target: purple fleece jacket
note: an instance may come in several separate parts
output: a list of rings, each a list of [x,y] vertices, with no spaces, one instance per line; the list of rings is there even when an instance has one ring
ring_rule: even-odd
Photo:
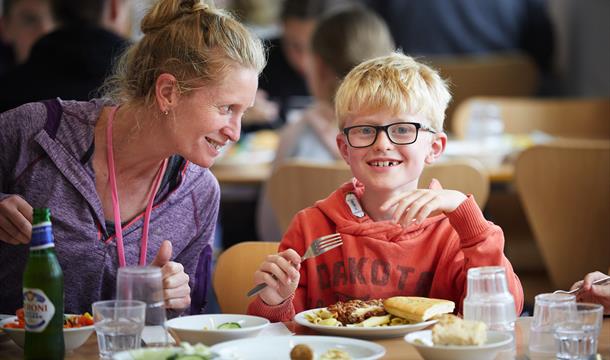
[[[0,201],[12,194],[18,194],[34,207],[47,207],[51,209],[55,247],[64,275],[65,313],[80,313],[91,310],[91,304],[95,301],[114,298],[118,260],[115,236],[108,236],[101,202],[96,192],[95,179],[91,161],[91,151],[94,138],[94,127],[104,103],[100,100],[81,102],[60,100],[44,103],[31,103],[0,114]],[[220,193],[218,182],[209,170],[187,162],[180,170],[177,186],[172,189],[165,187],[156,199],[151,216],[147,256],[147,263],[152,262],[163,240],[171,240],[173,247],[172,261],[181,263],[190,279],[192,303],[189,313],[198,313],[203,310],[207,286],[209,281],[213,238],[218,212]],[[0,313],[11,314],[22,305],[22,277],[29,250],[28,245],[13,245],[0,241]],[[144,216],[138,216],[123,227],[126,265],[137,265]],[[47,112],[58,115],[55,121],[47,121]]]

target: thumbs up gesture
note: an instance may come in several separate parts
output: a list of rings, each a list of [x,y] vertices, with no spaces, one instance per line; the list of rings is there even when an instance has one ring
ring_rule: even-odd
[[[165,304],[167,309],[184,309],[190,305],[191,300],[190,295],[189,276],[184,272],[184,268],[182,264],[176,262],[170,261],[172,254],[172,245],[170,241],[164,240],[156,256],[151,265],[160,267],[162,272]]]

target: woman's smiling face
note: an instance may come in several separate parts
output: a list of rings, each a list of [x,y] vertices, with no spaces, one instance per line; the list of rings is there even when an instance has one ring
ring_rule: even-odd
[[[255,70],[242,67],[238,67],[229,71],[227,75],[219,84],[200,88],[180,97],[178,104],[172,111],[168,124],[167,134],[171,137],[178,154],[190,161],[202,167],[211,167],[221,148],[230,141],[235,142],[240,139],[241,119],[245,111],[253,105],[258,83],[258,75]]]
[[[372,145],[362,148],[355,148],[349,145],[346,135],[342,133],[337,136],[337,143],[344,159],[350,167],[353,175],[364,184],[367,191],[395,191],[399,189],[413,189],[417,187],[417,183],[425,165],[433,162],[443,152],[446,136],[442,133],[435,134],[420,128],[415,143],[404,145],[397,145],[392,143],[384,131],[379,131],[376,140]],[[383,111],[368,114],[351,116],[344,124],[344,128],[359,125],[367,125],[380,126],[398,122],[410,122],[419,123],[425,126],[429,126],[429,121],[421,115],[404,113],[398,115]]]

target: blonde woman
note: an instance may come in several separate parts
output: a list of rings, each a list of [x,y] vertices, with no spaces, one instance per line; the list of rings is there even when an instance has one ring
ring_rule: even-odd
[[[141,22],[143,38],[125,52],[114,75],[108,82],[108,99],[80,102],[59,100],[25,105],[0,115],[0,245],[0,313],[11,313],[21,306],[21,279],[31,231],[32,207],[51,207],[56,249],[64,272],[65,313],[87,312],[94,301],[113,298],[117,267],[129,265],[153,265],[162,267],[166,307],[176,312],[200,312],[205,304],[205,290],[209,281],[211,249],[220,195],[218,183],[209,170],[223,145],[239,140],[241,115],[253,104],[259,74],[265,63],[261,42],[231,16],[200,1],[186,0],[161,0],[152,7]]]

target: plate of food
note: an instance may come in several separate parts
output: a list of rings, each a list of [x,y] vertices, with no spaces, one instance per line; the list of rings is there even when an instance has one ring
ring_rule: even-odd
[[[513,336],[505,332],[488,331],[484,323],[477,321],[469,321],[463,320],[453,315],[443,315],[431,330],[426,330],[409,333],[405,337],[405,341],[415,347],[423,358],[427,360],[494,360],[500,350],[509,350],[513,341]]]
[[[321,336],[270,336],[272,337],[250,338],[230,341],[217,344],[210,348],[213,353],[217,355],[218,359],[227,360],[239,359],[258,360],[359,360],[372,360],[381,358],[385,353],[385,347],[368,341],[341,337]]]
[[[324,334],[361,338],[385,338],[402,336],[407,333],[424,329],[436,323],[436,317],[442,314],[451,313],[456,305],[452,301],[430,298],[397,296],[383,300],[379,299],[371,300],[351,300],[344,302],[338,302],[325,308],[320,308],[308,310],[299,313],[294,317],[295,322]]]
[[[85,342],[94,331],[93,318],[88,312],[82,315],[64,314],[64,320],[63,331],[65,347],[68,351],[78,348]],[[0,321],[0,327],[4,333],[19,346],[23,348],[25,341],[25,322],[23,309],[17,309],[16,316],[10,316],[5,318]]]

